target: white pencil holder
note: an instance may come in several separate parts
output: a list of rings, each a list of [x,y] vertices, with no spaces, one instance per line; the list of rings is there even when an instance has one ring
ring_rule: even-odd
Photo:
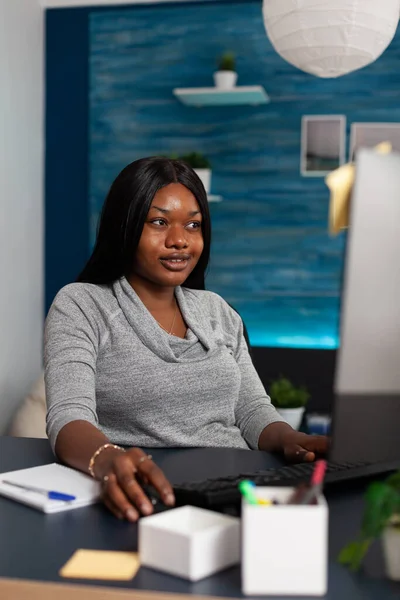
[[[290,505],[286,503],[293,492],[293,488],[265,487],[257,487],[257,497],[267,500],[276,500],[279,504],[270,506],[249,504],[244,498],[242,502],[242,592],[247,595],[310,595],[321,596],[327,593],[328,538],[328,508],[324,495],[319,495],[316,504],[306,505]]]

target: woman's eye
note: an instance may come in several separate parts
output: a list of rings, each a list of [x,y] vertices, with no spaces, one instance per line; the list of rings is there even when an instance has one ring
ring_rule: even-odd
[[[201,228],[201,223],[199,222],[192,222],[188,224],[188,227],[191,229],[197,229]]]
[[[165,221],[163,219],[159,218],[160,219],[154,219],[150,222],[153,224],[160,225],[165,225]]]

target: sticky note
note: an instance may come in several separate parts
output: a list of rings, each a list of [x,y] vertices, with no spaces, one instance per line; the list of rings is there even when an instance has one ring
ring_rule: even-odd
[[[62,568],[59,573],[62,577],[69,578],[77,578],[107,580],[129,580],[133,578],[137,572],[140,566],[138,554],[126,552],[103,551],[79,549],[72,556]]]

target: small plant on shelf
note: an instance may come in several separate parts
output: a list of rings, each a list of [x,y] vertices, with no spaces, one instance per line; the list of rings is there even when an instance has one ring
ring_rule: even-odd
[[[306,405],[310,397],[310,395],[306,388],[301,386],[295,386],[288,378],[280,377],[272,382],[269,391],[272,403],[276,408],[279,413],[288,423],[293,429],[298,430],[301,425]]]
[[[214,74],[214,83],[217,88],[226,90],[234,88],[236,84],[237,80],[236,66],[235,55],[231,52],[226,52],[218,59],[218,70]]]
[[[219,58],[218,65],[218,70],[221,71],[231,71],[235,72],[236,70],[236,66],[235,55],[231,52],[226,52]]]
[[[181,160],[195,170],[198,176],[201,180],[207,194],[210,194],[212,170],[211,172],[211,164],[206,156],[199,152],[192,152],[180,155],[176,154],[170,154],[167,158]]]
[[[373,541],[378,538],[382,537],[387,573],[390,578],[400,581],[400,562],[398,558],[400,554],[400,471],[383,480],[371,483],[367,489],[365,497],[365,505],[361,528],[358,539],[347,544],[339,554],[339,562],[354,571],[359,569]]]
[[[192,152],[187,154],[179,156],[178,158],[190,166],[194,169],[211,169],[211,165],[209,159],[202,154],[198,152]]]
[[[301,386],[297,387],[288,379],[284,377],[281,377],[273,381],[269,389],[269,393],[272,403],[276,408],[287,409],[294,409],[302,407],[305,407],[310,397],[310,395],[306,388]]]

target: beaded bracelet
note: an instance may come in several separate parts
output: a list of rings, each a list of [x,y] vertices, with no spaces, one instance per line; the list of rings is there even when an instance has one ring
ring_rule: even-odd
[[[97,458],[105,449],[112,448],[116,450],[120,450],[121,452],[125,452],[125,450],[121,447],[117,445],[110,443],[106,443],[98,448],[93,455],[89,461],[88,470],[90,474],[93,478],[96,478],[94,471],[94,465]]]

